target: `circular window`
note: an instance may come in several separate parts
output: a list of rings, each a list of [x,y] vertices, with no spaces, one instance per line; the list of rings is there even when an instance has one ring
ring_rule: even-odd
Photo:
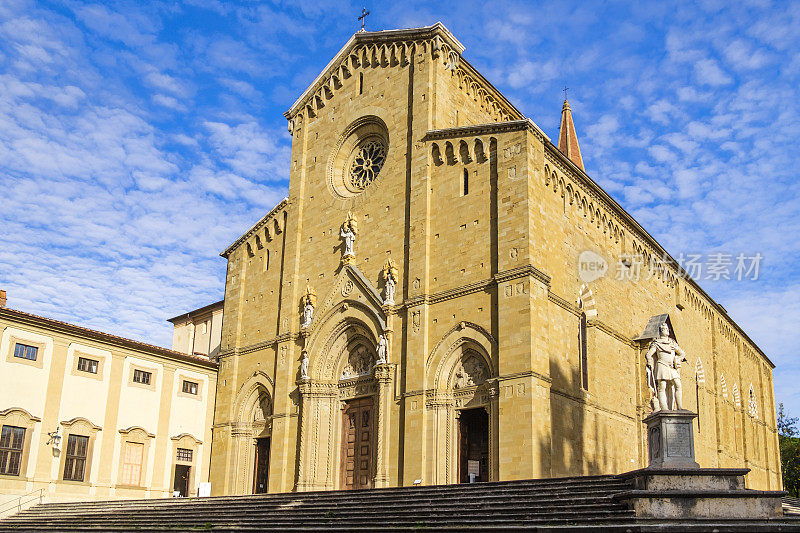
[[[374,181],[381,169],[386,159],[386,148],[380,140],[369,140],[358,145],[351,157],[352,161],[349,166],[349,183],[354,189],[363,190]]]
[[[382,120],[374,116],[366,116],[356,121],[347,128],[340,138],[330,157],[328,165],[328,183],[330,192],[336,197],[345,199],[354,197],[362,193],[377,180],[387,159],[388,151],[388,133],[385,125]]]

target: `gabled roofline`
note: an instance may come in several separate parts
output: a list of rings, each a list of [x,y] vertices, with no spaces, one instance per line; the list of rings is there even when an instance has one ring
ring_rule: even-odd
[[[212,312],[217,309],[222,309],[224,305],[224,299],[213,303],[168,319],[166,320],[173,323],[179,320],[186,319],[194,317],[201,315],[210,311]]]
[[[117,347],[133,350],[174,360],[193,364],[214,370],[218,369],[218,364],[208,358],[191,355],[139,341],[110,334],[61,321],[40,316],[9,308],[0,308],[0,319],[5,319],[20,324],[49,330],[54,332],[82,337]]]
[[[545,143],[545,149],[562,163],[573,171],[577,177],[583,180],[587,186],[612,208],[614,212],[639,233],[641,237],[663,257],[672,262],[678,272],[678,276],[686,283],[707,299],[713,309],[726,319],[734,328],[774,370],[775,365],[761,349],[729,315],[724,307],[713,299],[658,242],[655,238],[636,221],[631,215],[582,169],[576,165],[573,161],[548,139]]]
[[[271,218],[274,214],[287,205],[288,205],[289,201],[288,197],[284,197],[279,203],[242,235],[233,243],[227,247],[224,251],[220,253],[220,256],[227,259],[231,252],[232,252],[240,245],[252,236],[252,234],[265,224],[267,220]]]
[[[309,97],[317,91],[332,69],[358,45],[372,43],[382,43],[400,40],[408,40],[433,37],[438,34],[449,46],[458,51],[459,55],[464,51],[465,47],[458,40],[441,22],[437,22],[431,26],[407,29],[386,30],[374,32],[358,32],[352,35],[345,44],[301,95],[283,115],[288,119],[295,115]]]
[[[646,243],[652,247],[663,257],[667,258],[676,267],[679,276],[686,283],[707,299],[713,309],[726,319],[732,326],[766,362],[773,370],[776,366],[760,348],[728,314],[724,307],[707,294],[694,279],[690,277],[680,264],[666,251],[650,233],[646,230],[615,200],[596,182],[582,169],[575,164],[567,155],[562,152],[538,126],[529,119],[511,121],[474,125],[427,131],[421,141],[432,141],[479,135],[529,130],[542,137],[544,144],[544,149],[561,163],[572,171],[578,179],[582,180],[587,187],[609,205],[612,211],[634,230]]]

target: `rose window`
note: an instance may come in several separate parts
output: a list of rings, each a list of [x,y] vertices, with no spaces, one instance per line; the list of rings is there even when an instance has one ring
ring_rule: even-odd
[[[349,177],[350,184],[354,189],[363,190],[374,181],[381,169],[386,159],[386,152],[385,147],[379,140],[370,140],[357,148],[357,151],[350,166]]]

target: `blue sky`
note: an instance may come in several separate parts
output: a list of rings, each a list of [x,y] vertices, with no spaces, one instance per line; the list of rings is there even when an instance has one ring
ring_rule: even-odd
[[[166,318],[222,298],[226,262],[217,255],[286,194],[290,141],[282,114],[354,32],[362,5],[348,2],[105,2],[4,0],[0,5],[0,238],[0,287],[8,290],[10,307],[168,346],[172,337]],[[368,30],[429,25],[440,19],[466,47],[465,56],[524,113],[556,140],[563,86],[567,85],[587,171],[673,254],[763,254],[758,281],[700,281],[776,363],[776,395],[795,415],[800,414],[800,365],[796,352],[800,337],[800,284],[794,275],[800,258],[798,184],[800,121],[800,3],[759,1],[679,3],[567,2],[403,2],[369,5]]]

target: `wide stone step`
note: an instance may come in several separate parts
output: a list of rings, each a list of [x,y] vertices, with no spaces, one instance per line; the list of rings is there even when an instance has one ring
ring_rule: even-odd
[[[269,517],[326,516],[324,515],[377,517],[386,516],[401,516],[426,513],[433,513],[448,517],[462,515],[467,512],[477,515],[516,513],[534,515],[553,511],[562,512],[585,510],[628,510],[627,506],[615,503],[580,503],[570,504],[564,501],[557,505],[550,505],[546,502],[540,505],[522,506],[506,505],[460,506],[449,504],[437,505],[431,504],[417,506],[413,508],[401,508],[393,509],[371,508],[363,509],[333,506],[310,509],[301,507],[278,510],[253,509],[245,514],[249,517]],[[76,516],[90,517],[94,519],[106,519],[110,517],[135,519],[142,516],[155,517],[170,517],[178,515],[184,517],[193,517],[212,516],[222,519],[233,518],[244,515],[240,512],[228,512],[223,510],[207,511],[196,509],[183,509],[180,513],[160,511],[156,512],[136,512],[116,511],[64,514],[45,514],[17,515],[11,516],[6,520],[67,519],[72,519]]]
[[[250,505],[259,501],[281,502],[302,500],[309,501],[385,502],[404,501],[425,498],[459,498],[463,499],[490,496],[507,498],[532,496],[541,497],[568,494],[596,494],[600,496],[631,489],[630,483],[608,483],[602,485],[590,487],[580,485],[564,487],[536,488],[507,488],[476,490],[465,492],[453,492],[445,490],[429,491],[422,493],[406,493],[392,494],[380,489],[366,492],[362,491],[339,491],[323,493],[297,493],[232,497],[223,497],[180,499],[174,498],[131,500],[116,500],[88,502],[51,503],[43,505],[50,509],[80,509],[84,510],[99,507],[105,508],[116,505],[123,505],[127,508],[134,508],[138,506],[149,508],[160,505],[167,506],[183,505],[187,502],[227,505]]]
[[[44,512],[55,513],[69,513],[94,509],[107,511],[121,509],[133,512],[139,510],[155,511],[160,510],[172,512],[177,508],[211,509],[236,509],[241,508],[251,510],[256,508],[279,509],[296,506],[309,507],[340,506],[373,506],[378,505],[383,508],[402,507],[414,505],[450,502],[457,505],[503,502],[522,505],[533,504],[540,502],[576,501],[587,502],[609,502],[615,493],[591,491],[559,491],[552,493],[534,493],[528,492],[511,496],[483,493],[457,498],[449,498],[444,495],[429,495],[423,498],[367,499],[363,498],[317,499],[309,500],[299,497],[289,500],[276,501],[268,499],[243,501],[210,501],[206,499],[178,500],[151,500],[128,505],[123,501],[111,502],[106,505],[89,507],[78,504],[66,506],[55,504],[44,504],[30,508],[22,513]]]

